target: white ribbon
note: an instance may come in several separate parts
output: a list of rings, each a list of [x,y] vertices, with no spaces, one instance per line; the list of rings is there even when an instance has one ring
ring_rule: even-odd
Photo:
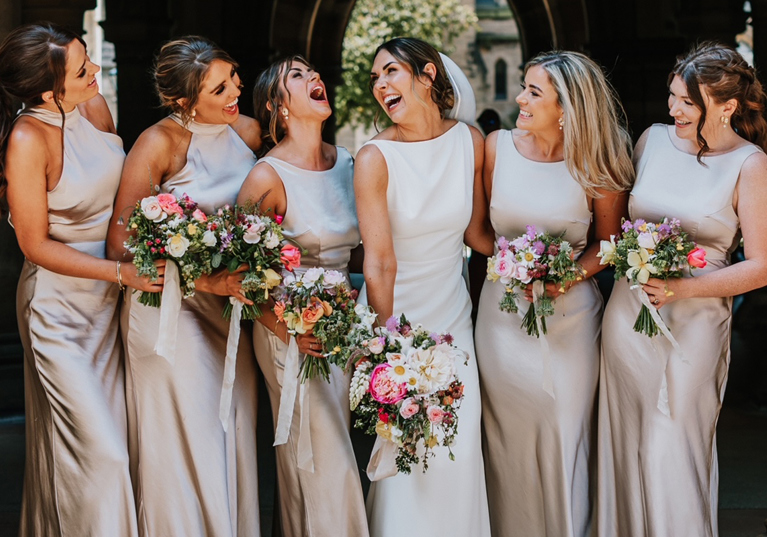
[[[380,436],[377,436],[369,462],[366,469],[366,473],[370,481],[378,481],[393,476],[397,474],[396,457],[398,450],[397,444]]]
[[[178,324],[178,318],[180,313],[182,297],[179,272],[176,263],[169,260],[165,266],[164,282],[161,300],[161,308],[158,335],[154,350],[158,355],[164,357],[172,366],[175,360]]]
[[[282,389],[280,400],[274,446],[286,444],[291,429],[296,396],[298,391],[300,363],[301,359],[295,338],[291,337],[286,355]],[[299,405],[300,419],[297,460],[299,468],[313,473],[314,469],[309,417],[309,383],[301,384]]]
[[[655,306],[651,303],[648,294],[639,286],[633,286],[638,292],[641,303],[648,309],[652,318],[662,333],[671,344],[673,348],[672,354],[677,355],[682,362],[689,364],[689,361],[684,357],[679,344],[663,320]],[[659,353],[664,355],[664,370],[657,405],[657,407],[665,416],[670,417],[670,412],[668,388],[668,365],[669,359],[667,353]]]
[[[541,318],[536,316],[536,324],[539,334],[538,338],[541,346],[541,355],[543,363],[543,376],[542,387],[545,392],[555,399],[551,362],[550,347],[543,329]],[[532,295],[533,302],[528,309],[538,303],[539,299],[544,295],[545,289],[544,282],[537,280],[532,283]],[[523,320],[525,315],[518,307],[518,314]]]
[[[222,424],[224,431],[228,431],[228,425],[236,371],[236,366],[237,354],[241,329],[240,323],[243,305],[240,301],[230,297],[229,299],[232,304],[232,310],[227,341],[222,389],[220,399],[219,418]]]

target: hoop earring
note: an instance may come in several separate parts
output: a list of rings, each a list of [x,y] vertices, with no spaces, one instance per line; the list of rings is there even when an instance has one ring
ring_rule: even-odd
[[[729,121],[730,121],[728,116],[723,115],[720,119],[723,128],[727,128],[729,125]]]
[[[563,130],[563,128],[565,123],[563,117],[560,117],[558,121],[559,125],[559,130]]]

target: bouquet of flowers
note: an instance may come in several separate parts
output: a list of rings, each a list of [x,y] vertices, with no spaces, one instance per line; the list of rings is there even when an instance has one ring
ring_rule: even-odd
[[[624,219],[622,223],[623,232],[616,243],[614,235],[609,241],[601,241],[599,256],[601,265],[611,265],[615,267],[615,279],[628,278],[633,288],[639,288],[652,277],[668,280],[669,278],[682,277],[684,269],[702,268],[706,266],[705,250],[697,246],[682,229],[680,221],[664,217],[658,224],[638,219],[633,222]],[[659,328],[647,306],[643,304],[633,328],[637,332],[653,337],[659,333]]]
[[[552,282],[560,286],[562,293],[566,283],[582,279],[586,273],[575,260],[571,245],[560,237],[537,232],[534,226],[527,226],[526,233],[510,242],[502,236],[495,242],[499,253],[488,259],[487,278],[494,282],[499,280],[507,287],[499,306],[502,311],[517,313],[518,309],[516,288],[524,289],[538,281],[543,283]],[[540,331],[547,333],[545,317],[554,314],[553,299],[542,292],[535,302],[530,305],[522,323],[528,334],[540,337]]]
[[[288,332],[293,335],[311,332],[322,345],[323,359],[306,355],[300,370],[301,382],[320,376],[329,382],[329,362],[345,367],[353,349],[349,337],[353,330],[361,325],[371,331],[375,316],[370,316],[364,306],[356,304],[357,291],[351,288],[340,271],[311,268],[301,275],[286,275],[282,285],[273,292],[275,300],[274,311],[280,321],[286,323]]]
[[[450,460],[455,460],[451,448],[458,431],[458,416],[456,412],[463,398],[464,386],[456,376],[456,363],[468,359],[466,353],[452,345],[453,339],[451,335],[431,333],[419,325],[412,326],[404,315],[399,318],[391,317],[385,325],[367,333],[369,337],[360,341],[351,359],[356,363],[350,389],[350,406],[357,414],[356,427],[394,443],[397,447],[396,466],[400,472],[409,474],[412,466],[421,462],[416,449],[423,440],[424,452],[422,456],[424,473],[428,468],[428,458],[434,455],[432,449],[438,445],[448,447]]]
[[[162,193],[144,198],[138,202],[129,219],[127,229],[135,233],[125,243],[126,249],[133,254],[133,262],[141,276],[149,276],[153,281],[159,276],[154,261],[160,259],[168,259],[174,261],[179,267],[181,285],[185,297],[193,296],[195,291],[195,280],[203,274],[211,273],[211,254],[208,248],[206,225],[207,217],[186,194],[179,198],[167,193]],[[142,304],[158,308],[161,303],[161,293],[142,292],[138,300]]]
[[[242,318],[252,320],[261,316],[260,304],[265,303],[269,297],[269,291],[278,285],[282,279],[281,273],[283,268],[291,271],[300,264],[301,253],[298,247],[285,243],[281,226],[282,217],[273,218],[258,214],[258,206],[251,208],[227,205],[217,210],[209,219],[208,226],[210,233],[207,244],[212,249],[211,262],[212,268],[227,267],[231,273],[243,264],[249,265],[242,282],[243,293],[255,304],[243,306]],[[222,314],[225,319],[230,319],[233,305],[229,301],[226,305]]]

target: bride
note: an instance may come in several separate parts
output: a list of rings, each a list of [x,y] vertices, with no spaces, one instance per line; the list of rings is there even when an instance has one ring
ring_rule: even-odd
[[[462,275],[463,243],[485,254],[492,253],[492,234],[488,227],[481,178],[483,159],[483,138],[477,129],[445,117],[457,100],[439,53],[425,42],[412,38],[395,38],[381,45],[376,52],[371,75],[371,91],[393,124],[360,149],[355,167],[355,193],[361,234],[365,248],[363,301],[365,296],[383,323],[390,315],[405,313],[409,320],[435,332],[451,332],[457,346],[469,354],[468,364],[458,366],[458,376],[465,386],[465,397],[459,412],[459,436],[453,449],[455,461],[449,460],[446,448],[437,448],[426,474],[417,469],[410,475],[397,475],[372,484],[367,504],[370,533],[374,537],[407,534],[489,536],[490,530],[481,447],[479,382],[473,347],[470,298]]]

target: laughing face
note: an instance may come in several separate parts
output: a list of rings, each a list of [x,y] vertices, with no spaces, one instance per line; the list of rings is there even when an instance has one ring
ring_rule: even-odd
[[[430,94],[430,80],[415,80],[412,71],[406,64],[399,62],[388,50],[382,50],[376,55],[371,73],[371,80],[374,96],[379,104],[394,123],[399,123],[409,108],[415,110],[424,107],[428,107],[428,103],[432,102]]]
[[[546,71],[539,64],[528,69],[522,84],[522,90],[516,98],[520,111],[516,124],[517,128],[530,131],[553,130],[559,130],[559,121],[563,114],[557,93]]]
[[[61,103],[65,111],[71,111],[75,106],[92,98],[98,93],[99,87],[95,76],[100,70],[99,66],[90,61],[85,48],[79,40],[75,39],[67,47],[67,57],[65,69],[64,92]]]
[[[313,68],[299,61],[293,61],[288,70],[287,79],[281,78],[280,88],[283,100],[283,108],[287,108],[289,117],[297,118],[304,117],[315,117],[323,121],[331,115],[331,109],[327,97],[326,88],[319,75]],[[286,81],[283,87],[282,80]]]
[[[196,114],[194,118],[196,122],[211,124],[233,124],[239,116],[238,99],[241,93],[240,88],[240,79],[233,65],[221,60],[214,60],[210,65],[202,83],[198,100],[195,109]]]
[[[700,120],[702,114],[700,109],[692,103],[688,95],[687,87],[681,77],[677,75],[673,78],[669,88],[669,96],[668,100],[669,114],[674,118],[677,136],[682,139],[697,140],[697,126]],[[705,92],[705,88],[701,86],[701,93],[705,101],[708,100]]]

